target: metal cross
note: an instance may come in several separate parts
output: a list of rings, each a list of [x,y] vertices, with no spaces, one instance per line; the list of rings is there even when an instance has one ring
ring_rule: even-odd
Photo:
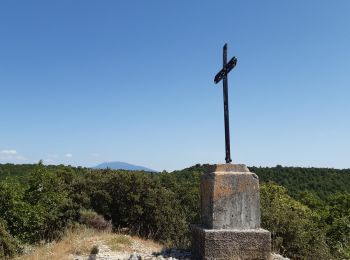
[[[225,44],[223,48],[223,67],[217,74],[214,79],[214,83],[216,84],[223,80],[223,90],[224,108],[224,112],[225,134],[225,144],[226,158],[225,156],[226,163],[230,163],[232,160],[231,161],[230,148],[230,140],[229,121],[229,117],[228,96],[228,82],[227,75],[236,65],[237,61],[236,57],[233,57],[227,64],[227,44]]]

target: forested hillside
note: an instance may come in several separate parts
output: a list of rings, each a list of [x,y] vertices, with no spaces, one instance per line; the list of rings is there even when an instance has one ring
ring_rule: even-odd
[[[341,170],[337,169],[321,168],[309,168],[276,166],[271,168],[267,167],[249,167],[250,171],[254,172],[259,176],[260,182],[265,182],[272,181],[287,188],[290,195],[297,198],[303,191],[313,192],[322,199],[326,199],[328,196],[337,192],[350,192],[350,169],[345,169]]]
[[[0,180],[4,179],[7,177],[12,177],[17,176],[17,177],[28,174],[37,166],[33,164],[21,164],[23,165],[16,164],[18,165],[10,164],[0,164]]]
[[[59,239],[67,228],[74,227],[78,223],[82,224],[91,223],[85,218],[98,214],[111,223],[116,230],[126,230],[131,234],[155,239],[169,246],[184,248],[190,246],[190,223],[199,223],[199,182],[201,174],[212,169],[211,165],[197,165],[180,171],[156,173],[137,171],[94,170],[86,168],[65,166],[45,166],[40,163],[36,165],[14,165],[10,164],[0,165],[0,256],[10,256],[21,252],[21,245],[28,243],[34,244]],[[258,174],[261,182],[261,206],[263,227],[271,231],[273,240],[273,249],[293,259],[350,259],[350,170],[282,167],[278,166],[271,168],[249,168]],[[85,212],[97,212],[92,214]]]
[[[324,199],[328,196],[337,192],[350,192],[350,169],[315,168],[289,167],[275,166],[277,167],[255,167],[253,166],[248,168],[257,174],[261,183],[268,182],[274,182],[287,188],[289,194],[296,198],[304,191],[311,192],[323,199]],[[31,164],[16,165],[12,164],[0,164],[0,180],[13,176],[22,176],[31,172],[37,165]],[[175,171],[172,173],[181,176],[188,176],[184,173],[194,172],[203,172],[212,169],[212,165],[198,165],[179,171]],[[57,166],[44,166],[50,170],[61,169],[69,169],[74,167],[61,165]],[[74,169],[77,171],[81,171],[86,172],[91,171],[87,168],[83,168],[79,167]]]

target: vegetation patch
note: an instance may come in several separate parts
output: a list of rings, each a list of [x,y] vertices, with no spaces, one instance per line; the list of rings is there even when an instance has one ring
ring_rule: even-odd
[[[104,240],[105,240],[108,246],[114,251],[125,251],[130,250],[131,244],[132,246],[132,241],[131,237],[126,235],[120,234],[110,234],[106,235]]]
[[[189,249],[191,244],[190,223],[199,223],[199,184],[201,175],[213,167],[209,165],[197,165],[180,171],[156,173],[148,173],[141,171],[109,170],[95,170],[78,167],[62,166],[45,166],[40,163],[36,165],[0,165],[0,214],[3,224],[0,228],[0,254],[9,257],[19,251],[17,245],[29,244],[33,246],[44,243],[38,250],[49,259],[65,254],[88,255],[103,235],[109,246],[120,251],[133,247],[128,241],[128,236],[116,235],[107,232],[112,226],[114,230],[124,230],[129,235],[157,241],[167,247],[175,247],[179,249]],[[270,168],[249,168],[258,174],[261,184],[261,207],[263,228],[272,231],[273,249],[293,259],[350,259],[350,170],[284,167],[279,166]],[[81,231],[79,236],[68,228],[77,224],[81,223],[88,227]],[[66,237],[61,238],[66,231]]]

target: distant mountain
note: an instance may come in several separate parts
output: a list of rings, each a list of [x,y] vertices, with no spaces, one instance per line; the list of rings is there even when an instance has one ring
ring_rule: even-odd
[[[146,167],[129,164],[124,162],[115,161],[113,162],[105,162],[98,165],[92,168],[99,169],[107,169],[107,168],[115,170],[121,169],[124,170],[135,170],[140,171],[157,172],[155,170],[147,168]]]

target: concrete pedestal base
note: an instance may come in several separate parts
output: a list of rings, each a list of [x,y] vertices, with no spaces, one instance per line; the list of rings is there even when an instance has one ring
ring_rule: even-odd
[[[245,165],[235,164],[228,164],[224,165],[217,165],[215,172],[204,173],[201,177],[200,189],[201,205],[201,223],[204,228],[213,229],[253,229],[260,228],[260,204],[259,181],[257,175],[249,171]]]
[[[193,259],[204,260],[265,260],[269,259],[271,251],[271,236],[269,231],[262,229],[245,229],[241,230],[225,229],[205,229],[200,226],[192,225],[192,245]]]

